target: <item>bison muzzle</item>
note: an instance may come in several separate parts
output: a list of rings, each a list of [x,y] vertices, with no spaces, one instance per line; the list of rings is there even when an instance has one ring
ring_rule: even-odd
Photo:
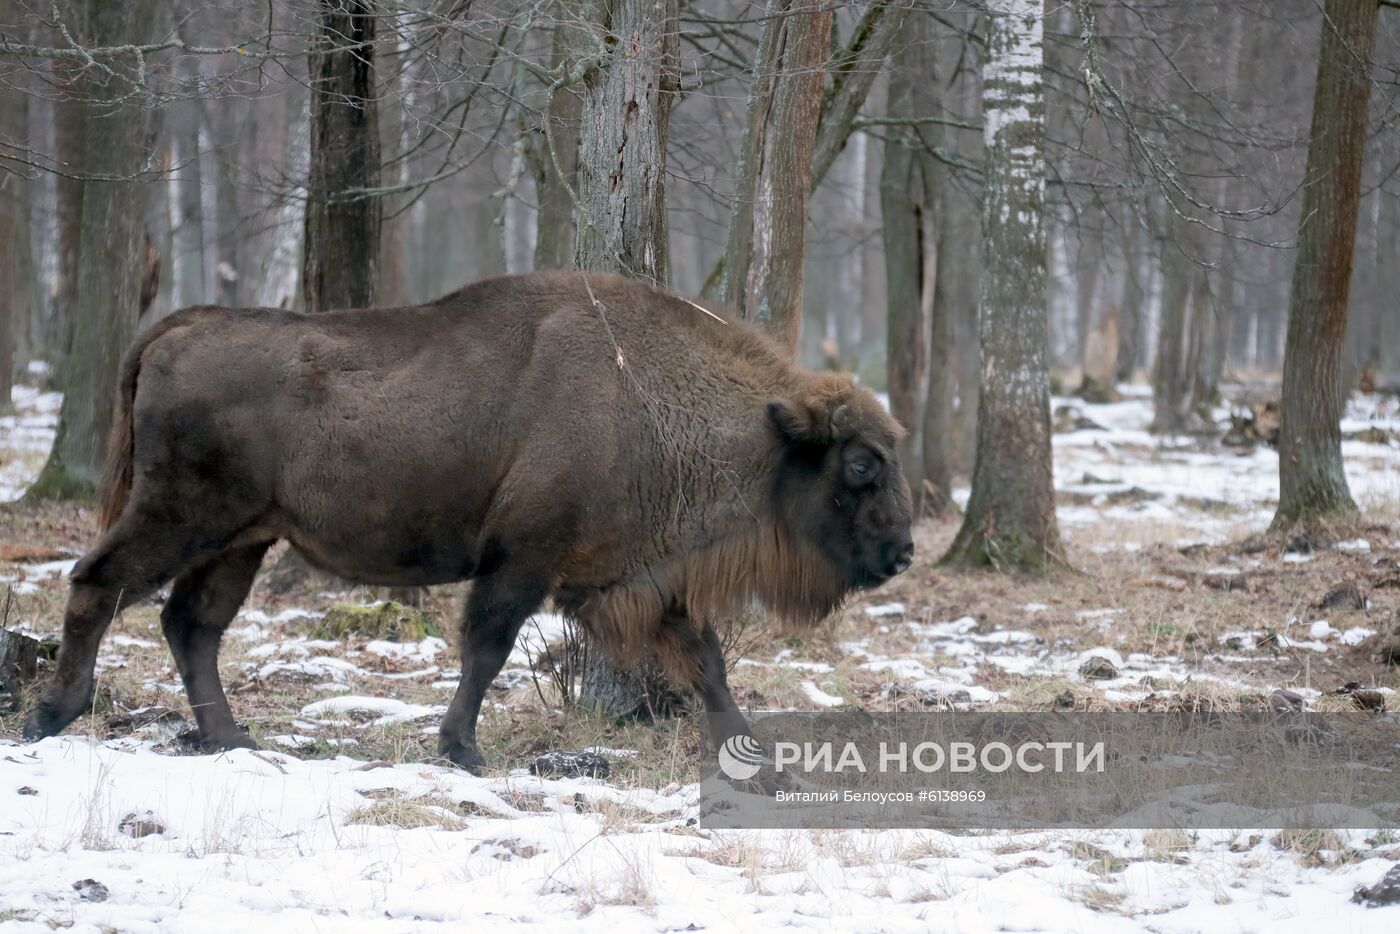
[[[729,691],[714,621],[758,602],[783,620],[802,625],[823,619],[854,589],[873,587],[908,568],[912,556],[910,492],[894,453],[901,430],[873,395],[843,376],[804,372],[743,323],[644,284],[611,275],[556,272],[490,279],[423,306],[306,315],[271,309],[189,308],[166,318],[140,337],[122,364],[120,409],[104,484],[103,539],[75,566],[55,675],[24,724],[28,739],[56,734],[90,705],[97,647],[114,614],[174,580],[161,623],[206,746],[252,746],[232,716],[217,672],[218,647],[270,545],[285,538],[314,565],[347,579],[375,585],[410,586],[473,580],[460,635],[464,674],[441,726],[439,752],[466,769],[483,765],[474,732],[484,692],[498,674],[525,620],[549,598],[621,666],[652,656],[672,680],[697,692],[710,712],[715,744],[748,729]]]

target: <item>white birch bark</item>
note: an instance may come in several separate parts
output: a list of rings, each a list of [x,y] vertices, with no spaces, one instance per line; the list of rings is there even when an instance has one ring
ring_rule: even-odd
[[[1047,353],[1043,44],[1044,0],[990,0],[982,86],[985,148],[979,303],[982,372],[976,460],[971,496],[963,525],[948,555],[957,562],[1036,570],[1062,560],[1054,509]]]

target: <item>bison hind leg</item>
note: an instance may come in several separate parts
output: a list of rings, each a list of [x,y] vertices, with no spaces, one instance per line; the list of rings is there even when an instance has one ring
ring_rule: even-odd
[[[261,543],[232,549],[205,563],[185,571],[177,578],[161,615],[162,629],[185,687],[188,701],[195,717],[202,745],[208,749],[251,748],[256,745],[233,718],[218,672],[218,651],[223,634],[247,596],[262,558],[270,543]]]
[[[72,573],[69,599],[65,610],[62,638],[54,675],[26,719],[21,733],[26,739],[35,740],[58,733],[91,706],[94,688],[94,670],[99,645],[108,627],[120,610],[148,596],[178,573],[193,558],[223,547],[183,527],[139,521],[130,507],[100,543],[77,563]]]

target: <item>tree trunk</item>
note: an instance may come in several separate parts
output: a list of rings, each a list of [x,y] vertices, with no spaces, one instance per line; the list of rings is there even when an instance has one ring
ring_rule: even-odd
[[[812,174],[812,159],[823,97],[823,78],[829,50],[833,13],[831,0],[769,0],[757,63],[774,62],[779,73],[769,80],[757,71],[749,102],[740,172],[740,191],[735,198],[725,255],[723,298],[726,303],[767,330],[792,356],[796,353],[801,322],[806,220]]]
[[[590,70],[585,80],[578,169],[578,216],[576,264],[582,270],[620,272],[662,284],[666,281],[667,229],[664,186],[667,128],[678,79],[679,33],[677,0],[598,0],[590,9],[598,46],[608,49],[608,59]],[[580,703],[616,718],[662,713],[674,706],[654,665],[644,664],[636,671],[616,670],[599,651],[590,653],[580,692]]]
[[[373,0],[320,0],[317,30],[309,60],[311,89],[310,128],[311,135],[302,283],[306,310],[311,312],[373,306],[376,300],[382,205],[379,197],[362,193],[380,186],[380,148],[374,61],[376,19]]]
[[[199,118],[194,108],[188,108],[188,112],[176,115],[170,139],[172,168],[169,184],[174,189],[170,199],[172,218],[172,304],[176,309],[209,301],[205,277],[205,232],[203,212]]]
[[[937,237],[932,254],[933,289],[929,297],[930,341],[928,382],[923,415],[922,444],[922,489],[916,498],[922,499],[923,511],[935,515],[944,515],[955,511],[952,488],[955,454],[954,399],[956,389],[956,290],[954,286],[955,271],[947,265],[953,250],[953,232],[947,221],[949,214],[946,198],[941,198],[938,216],[926,221],[930,228],[936,229]]]
[[[810,186],[814,190],[823,180],[850,137],[858,114],[897,39],[906,44],[911,40],[904,28],[910,11],[905,5],[887,0],[874,0],[856,27],[851,41],[833,64],[833,79],[831,89],[823,99],[818,130],[814,143]]]
[[[1136,221],[1130,218],[1123,242],[1124,271],[1119,309],[1118,336],[1115,381],[1121,383],[1129,382],[1133,377],[1139,360],[1145,301],[1143,266],[1145,255],[1137,246],[1143,237]]]
[[[1062,560],[1054,505],[1047,355],[1043,44],[1043,0],[990,0],[983,74],[983,119],[986,146],[979,295],[982,377],[977,432],[977,454],[971,496],[961,529],[944,560],[951,563],[1037,571]]]
[[[914,478],[918,500],[918,479],[923,476],[919,435],[921,429],[920,406],[926,370],[924,301],[930,265],[926,260],[933,258],[933,244],[925,240],[926,219],[933,200],[923,149],[924,142],[915,126],[896,126],[885,139],[880,191],[887,288],[886,372],[891,413],[907,430],[898,452],[907,477]],[[887,114],[892,118],[906,120],[934,113],[932,62],[929,43],[908,41],[893,58],[888,88]]]
[[[554,92],[545,115],[547,134],[539,145],[537,180],[539,207],[534,263],[534,269],[568,269],[574,261],[576,233],[575,205],[569,188],[577,189],[582,99],[576,87],[561,87]],[[586,36],[561,6],[556,6],[559,13],[554,28],[551,64],[554,69],[572,69],[580,56]]]
[[[1377,256],[1378,294],[1382,299],[1379,310],[1377,371],[1381,385],[1400,391],[1400,299],[1400,271],[1394,259],[1400,255],[1400,197],[1380,189],[1377,229]]]
[[[586,77],[579,157],[579,210],[576,258],[577,268],[594,271],[619,271],[660,284],[666,281],[667,227],[665,205],[665,152],[671,107],[678,87],[679,37],[677,0],[595,0],[593,10],[598,42],[607,49],[608,60],[591,69]]]
[[[1279,439],[1280,501],[1273,525],[1276,530],[1356,512],[1347,484],[1340,449],[1340,421],[1345,400],[1340,367],[1367,132],[1370,59],[1379,7],[1373,0],[1326,0],[1297,250],[1292,282],[1284,363]]]
[[[78,70],[73,62],[59,61],[52,64],[53,81],[61,91],[53,103],[55,157],[63,164],[79,171],[68,171],[58,176],[55,183],[57,224],[55,282],[53,292],[52,322],[48,334],[50,341],[46,350],[60,386],[67,381],[67,360],[72,348],[75,321],[82,232],[82,203],[87,184],[78,176],[84,163],[87,131],[88,108],[81,100],[82,91],[78,84]]]
[[[0,415],[10,411],[14,369],[14,354],[19,333],[27,318],[27,306],[23,303],[28,284],[21,275],[20,244],[29,240],[28,215],[22,190],[29,185],[28,179],[17,172],[0,171]],[[21,89],[0,88],[0,140],[11,141],[13,145],[24,146],[27,136],[25,98]],[[6,13],[11,12],[7,3],[1,10]]]
[[[1186,430],[1193,397],[1194,371],[1190,363],[1193,352],[1191,344],[1191,301],[1199,268],[1190,252],[1194,243],[1190,225],[1169,209],[1166,225],[1170,232],[1161,243],[1162,291],[1158,344],[1153,380],[1154,394],[1154,414],[1151,431],[1174,435]]]
[[[143,244],[144,189],[134,177],[140,172],[145,154],[147,115],[131,102],[113,103],[128,94],[129,86],[123,81],[103,77],[96,68],[79,72],[68,90],[83,101],[84,115],[80,159],[71,165],[105,180],[81,180],[81,206],[76,239],[76,287],[71,308],[74,317],[71,349],[64,367],[64,395],[55,445],[43,470],[28,495],[41,498],[90,497],[102,472],[115,407],[117,375],[121,359],[135,332],[146,265]],[[82,33],[79,41],[108,46],[149,40],[155,20],[156,4],[151,0],[116,4],[89,0],[74,19]],[[123,108],[115,117],[113,107]]]

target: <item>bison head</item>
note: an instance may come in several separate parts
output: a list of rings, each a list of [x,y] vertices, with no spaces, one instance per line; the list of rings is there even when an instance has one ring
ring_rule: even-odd
[[[911,534],[911,494],[895,452],[902,430],[870,392],[826,376],[816,390],[801,397],[770,400],[766,409],[782,449],[775,491],[779,515],[792,534],[820,551],[844,578],[846,588],[872,588],[909,568],[914,550]]]

